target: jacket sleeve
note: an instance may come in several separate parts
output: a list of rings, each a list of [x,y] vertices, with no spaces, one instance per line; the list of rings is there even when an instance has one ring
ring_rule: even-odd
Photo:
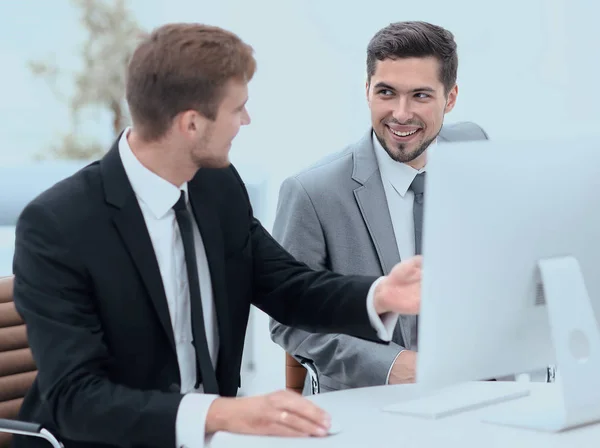
[[[297,359],[311,362],[316,369],[323,384],[327,383],[333,389],[361,387],[386,384],[391,366],[403,347],[391,342],[387,344],[376,344],[367,340],[354,338],[345,334],[316,334],[285,325],[271,318],[270,327],[272,340]],[[326,269],[328,265],[328,248],[319,218],[309,195],[299,180],[292,177],[283,182],[280,191],[275,222],[273,229],[273,235],[293,256],[313,269]]]

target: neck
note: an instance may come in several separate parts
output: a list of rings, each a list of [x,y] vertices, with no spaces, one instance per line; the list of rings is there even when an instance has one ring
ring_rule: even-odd
[[[145,141],[132,129],[127,138],[130,147],[136,158],[148,169],[157,175],[179,188],[194,177],[198,169],[188,157],[186,158],[184,152],[166,138],[151,142]]]

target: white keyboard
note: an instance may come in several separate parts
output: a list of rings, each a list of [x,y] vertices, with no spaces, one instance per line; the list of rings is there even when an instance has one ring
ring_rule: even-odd
[[[515,399],[529,396],[529,387],[524,383],[522,388],[515,390],[515,382],[498,382],[491,388],[483,382],[461,384],[430,391],[426,395],[419,398],[400,402],[386,407],[383,411],[431,419],[435,419]]]

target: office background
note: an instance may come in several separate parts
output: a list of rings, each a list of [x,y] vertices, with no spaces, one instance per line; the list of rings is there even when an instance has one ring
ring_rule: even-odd
[[[195,21],[222,26],[235,32],[254,47],[259,68],[250,86],[248,109],[254,122],[242,130],[235,142],[231,156],[249,185],[257,215],[269,229],[273,222],[278,188],[284,177],[359,138],[369,127],[369,114],[365,99],[365,51],[368,41],[379,28],[397,20],[424,20],[446,27],[455,34],[459,53],[459,98],[455,110],[445,119],[449,122],[471,120],[482,126],[493,139],[569,138],[576,135],[595,139],[600,118],[598,79],[597,26],[600,6],[591,0],[505,0],[501,2],[426,0],[415,2],[384,0],[349,2],[341,0],[169,0],[22,0],[0,4],[0,53],[3,67],[0,88],[0,216],[6,218],[0,227],[0,275],[10,274],[13,229],[7,215],[38,189],[77,169],[85,160],[59,160],[48,148],[61,144],[63,136],[72,133],[85,142],[108,149],[114,137],[112,115],[106,107],[92,105],[81,110],[75,127],[68,100],[77,92],[73,77],[84,68],[81,53],[88,33],[80,17],[85,8],[128,8],[126,16],[144,30],[172,21]],[[283,351],[269,340],[267,316],[255,309],[250,323],[242,384],[244,394],[261,393],[284,387]],[[43,61],[60,68],[55,84],[31,71],[31,61]]]

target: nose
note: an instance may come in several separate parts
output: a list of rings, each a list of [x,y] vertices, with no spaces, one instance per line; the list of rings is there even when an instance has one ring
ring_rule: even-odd
[[[241,125],[244,126],[249,125],[251,122],[251,118],[247,110],[245,108],[242,116]]]
[[[412,117],[413,113],[411,109],[410,103],[406,97],[400,96],[392,113],[393,118],[400,123],[405,123],[409,121]]]

